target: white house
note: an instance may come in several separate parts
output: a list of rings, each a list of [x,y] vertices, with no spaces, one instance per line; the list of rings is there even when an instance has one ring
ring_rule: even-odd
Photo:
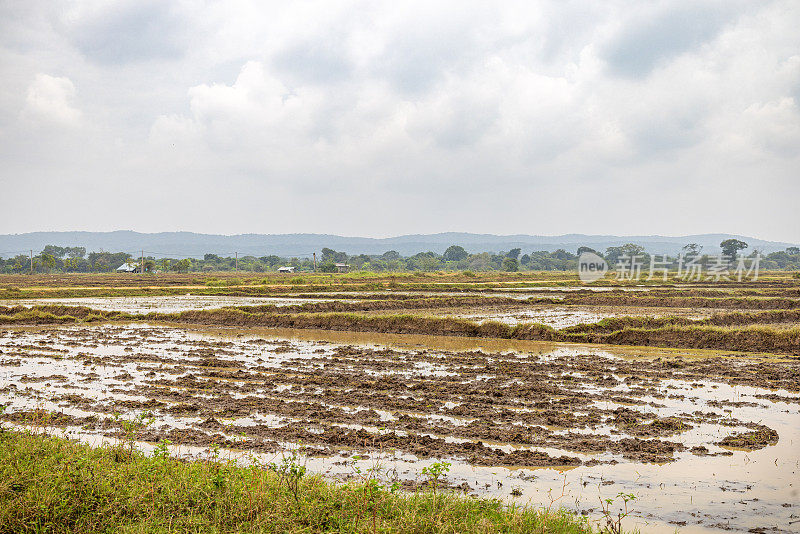
[[[280,273],[294,273],[295,271],[295,267],[293,266],[283,266],[278,269],[279,274]]]
[[[140,268],[136,263],[128,262],[126,262],[116,269],[119,272],[137,272]]]

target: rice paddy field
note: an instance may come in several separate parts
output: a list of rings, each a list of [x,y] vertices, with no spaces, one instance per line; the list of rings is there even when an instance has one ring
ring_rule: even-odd
[[[143,453],[205,462],[210,453],[242,468],[291,460],[335,486],[370,477],[409,496],[430,488],[480,502],[498,502],[509,509],[558,510],[589,530],[613,530],[608,519],[629,510],[620,523],[623,531],[705,533],[729,531],[800,532],[800,278],[788,272],[762,273],[758,280],[745,282],[601,281],[582,286],[574,273],[307,274],[286,276],[247,273],[199,275],[53,275],[0,277],[0,419],[6,432],[33,432],[74,440],[99,448],[127,443]],[[445,465],[441,478],[429,475]]]

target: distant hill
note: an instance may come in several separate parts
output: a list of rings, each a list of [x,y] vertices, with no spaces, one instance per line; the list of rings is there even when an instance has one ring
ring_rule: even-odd
[[[652,253],[676,254],[686,243],[698,243],[704,247],[704,252],[715,254],[720,252],[718,243],[729,238],[739,239],[766,253],[782,250],[796,244],[770,241],[744,236],[725,234],[708,234],[681,236],[624,236],[569,234],[557,236],[475,234],[453,232],[432,234],[406,235],[388,238],[349,237],[320,234],[241,234],[232,236],[181,232],[141,233],[130,231],[107,232],[36,232],[20,234],[0,235],[0,257],[8,257],[33,250],[35,254],[49,244],[61,246],[83,246],[89,251],[129,252],[134,256],[144,249],[145,255],[160,257],[202,257],[206,252],[231,257],[236,251],[241,256],[259,256],[272,255],[305,257],[326,247],[352,254],[379,254],[393,249],[405,256],[426,251],[441,253],[452,244],[463,246],[469,252],[498,252],[520,247],[524,253],[539,250],[553,251],[560,248],[574,253],[581,246],[588,246],[602,252],[608,247],[636,243]]]

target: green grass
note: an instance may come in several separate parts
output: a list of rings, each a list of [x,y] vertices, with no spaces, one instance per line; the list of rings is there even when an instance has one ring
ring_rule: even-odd
[[[507,532],[588,533],[592,531],[586,520],[562,510],[550,511],[503,505],[501,501],[473,498],[440,491],[396,492],[368,479],[341,485],[316,476],[301,476],[296,490],[274,471],[257,467],[237,467],[227,461],[180,461],[163,454],[148,457],[126,448],[108,446],[96,448],[70,441],[26,432],[0,431],[0,532],[218,532],[425,532],[436,533]]]

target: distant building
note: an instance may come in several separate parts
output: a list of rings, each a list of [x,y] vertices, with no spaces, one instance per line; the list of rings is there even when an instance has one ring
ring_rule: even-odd
[[[135,263],[130,262],[126,262],[116,269],[117,272],[136,272],[140,270],[140,267]]]
[[[293,266],[283,266],[278,269],[279,274],[280,273],[294,273],[296,268]]]
[[[346,263],[336,263],[335,266],[337,270],[337,272],[342,273],[347,273],[349,269],[349,265]]]

